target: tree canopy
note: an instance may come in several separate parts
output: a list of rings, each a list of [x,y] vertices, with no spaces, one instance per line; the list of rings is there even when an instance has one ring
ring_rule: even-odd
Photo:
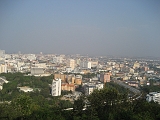
[[[25,120],[54,120],[112,120],[160,120],[160,105],[156,103],[152,102],[146,102],[145,98],[141,97],[140,99],[136,100],[130,100],[128,96],[128,90],[125,89],[114,83],[107,83],[104,88],[105,89],[95,90],[88,96],[82,95],[76,100],[72,103],[68,100],[61,100],[60,97],[54,97],[50,95],[50,88],[49,84],[51,84],[53,76],[43,77],[25,76],[21,73],[10,73],[6,74],[0,74],[0,76],[5,76],[9,83],[5,84],[3,90],[0,91],[0,101],[1,99],[0,108],[0,119],[5,120],[9,119],[10,120],[24,119]],[[28,86],[34,88],[34,92],[25,93],[20,91],[17,88],[17,86]],[[66,108],[73,108],[73,110],[66,110]]]

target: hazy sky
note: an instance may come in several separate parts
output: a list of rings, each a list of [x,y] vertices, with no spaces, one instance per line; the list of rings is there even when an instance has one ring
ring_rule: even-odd
[[[19,50],[23,53],[37,53],[41,52],[46,53],[69,54],[82,54],[97,55],[140,56],[156,56],[160,57],[160,0],[0,0],[0,49],[6,50],[6,53],[18,53]]]

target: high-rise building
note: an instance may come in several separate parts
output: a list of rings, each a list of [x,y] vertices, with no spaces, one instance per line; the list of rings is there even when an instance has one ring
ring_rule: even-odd
[[[5,50],[0,50],[0,57],[4,57],[5,53]]]
[[[76,65],[80,65],[81,60],[80,59],[76,59],[75,61]]]
[[[73,71],[75,67],[75,60],[74,59],[70,59],[68,62],[68,67],[72,67],[71,68]]]
[[[91,61],[91,67],[97,67],[98,65],[98,61]]]
[[[0,64],[0,73],[7,73],[7,65],[5,64]]]
[[[87,61],[81,61],[80,64],[80,68],[83,69],[83,68],[86,69],[91,69],[91,62]]]
[[[52,96],[60,96],[61,94],[61,79],[56,79],[54,80],[53,78],[52,85],[52,94],[51,92]]]

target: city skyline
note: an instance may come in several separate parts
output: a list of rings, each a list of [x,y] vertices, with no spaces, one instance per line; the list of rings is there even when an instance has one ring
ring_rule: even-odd
[[[159,57],[160,46],[159,48],[160,40],[160,33],[159,35],[160,27],[160,1],[156,0],[151,1],[147,0],[143,0],[139,1],[138,0],[132,1],[123,0],[119,1],[102,1],[90,1],[92,0],[84,1],[85,0],[79,1],[63,1],[65,0],[57,1],[46,1],[40,0],[30,1],[15,1],[7,0],[9,1],[2,0],[0,3],[0,49],[4,50],[9,53],[18,53],[19,50],[23,53],[38,53],[42,52],[45,53],[68,54],[76,54],[102,56],[108,55],[119,56],[135,56],[139,57],[152,56]]]

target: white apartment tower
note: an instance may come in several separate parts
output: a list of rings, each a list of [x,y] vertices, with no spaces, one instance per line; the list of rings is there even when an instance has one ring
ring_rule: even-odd
[[[51,92],[52,96],[60,96],[61,94],[61,79],[56,79],[54,80],[53,78],[52,85],[52,94]]]

